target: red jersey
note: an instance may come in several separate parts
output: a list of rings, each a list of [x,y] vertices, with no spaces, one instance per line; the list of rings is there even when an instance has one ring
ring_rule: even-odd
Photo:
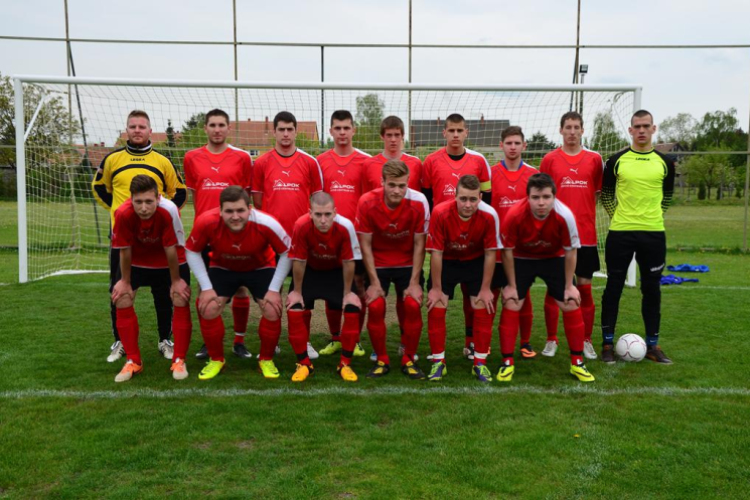
[[[576,220],[571,210],[556,198],[554,202],[554,208],[544,220],[537,219],[531,211],[528,198],[517,203],[511,208],[503,222],[502,235],[502,241],[505,248],[513,249],[514,258],[535,259],[546,259],[565,256],[563,251],[581,247],[576,224]]]
[[[433,207],[432,221],[426,247],[427,251],[442,251],[444,260],[471,260],[483,257],[485,250],[500,250],[502,246],[499,238],[500,230],[499,218],[495,210],[489,205],[483,202],[479,202],[479,209],[467,222],[459,216],[456,200],[450,200]]]
[[[362,189],[364,193],[382,187],[382,166],[389,160],[381,153],[365,162],[364,169],[363,185]],[[409,172],[408,187],[418,192],[421,192],[421,187],[423,170],[423,166],[421,161],[418,157],[403,153],[399,159],[407,165]]]
[[[237,233],[232,232],[221,217],[220,208],[216,207],[198,217],[187,242],[186,249],[199,254],[206,246],[211,246],[209,267],[214,267],[232,271],[245,272],[266,268],[276,268],[275,255],[287,252],[291,244],[291,240],[279,222],[272,216],[256,209],[252,209],[247,223],[244,229]]]
[[[337,214],[329,231],[325,233],[320,232],[315,226],[312,219],[309,215],[304,215],[298,219],[295,225],[291,249],[288,257],[293,260],[306,261],[308,266],[316,270],[328,270],[341,268],[344,261],[361,260],[361,253],[359,243],[353,223],[347,218]]]
[[[323,175],[324,185],[323,190],[333,197],[337,213],[351,220],[355,218],[357,204],[362,193],[364,165],[372,156],[359,150],[355,149],[353,153],[345,157],[340,156],[332,150],[327,151],[316,157]]]
[[[378,188],[363,195],[359,202],[355,226],[358,233],[372,234],[372,249],[375,267],[380,268],[413,267],[414,234],[426,234],[429,227],[430,213],[426,197],[421,193],[408,188],[405,197],[396,209],[389,209],[384,200],[384,188]]]
[[[485,157],[476,151],[465,149],[465,153],[461,160],[455,161],[451,159],[445,148],[443,148],[428,155],[424,163],[422,186],[427,189],[432,189],[433,201],[433,207],[445,201],[452,200],[456,197],[456,187],[461,176],[466,175],[474,175],[478,177],[481,191],[491,191],[491,168]]]
[[[317,160],[299,148],[289,157],[283,157],[274,149],[257,158],[253,171],[253,180],[252,191],[263,194],[262,207],[263,211],[271,214],[278,219],[287,234],[291,234],[296,221],[301,215],[308,213],[310,196],[319,191],[323,190],[323,177]]]
[[[500,162],[492,167],[492,201],[491,205],[496,211],[502,224],[507,213],[511,206],[520,200],[527,198],[526,189],[529,177],[539,172],[534,167],[522,162],[518,170],[514,171],[510,171],[504,166],[504,162]]]
[[[193,191],[195,218],[203,213],[220,205],[219,198],[222,191],[229,186],[236,185],[248,190],[252,187],[252,160],[249,154],[245,151],[230,145],[225,151],[219,154],[212,154],[206,146],[186,152],[184,160],[184,167],[186,186]]]
[[[158,269],[163,269],[169,267],[164,248],[177,245],[178,260],[180,264],[185,263],[185,239],[183,227],[176,204],[160,195],[158,206],[153,216],[148,219],[144,220],[137,215],[130,199],[126,200],[115,212],[115,228],[113,232],[112,249],[131,248],[131,265],[135,267]]]
[[[545,155],[540,165],[540,171],[549,174],[553,179],[557,187],[557,198],[570,208],[574,214],[580,232],[581,244],[585,246],[597,246],[596,219],[596,193],[601,191],[603,174],[603,162],[601,156],[597,153],[584,148],[581,152],[573,156],[566,154],[561,147]]]

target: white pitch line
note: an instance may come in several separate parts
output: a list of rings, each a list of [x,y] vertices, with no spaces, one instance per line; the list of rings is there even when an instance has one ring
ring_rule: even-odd
[[[358,397],[389,396],[411,395],[415,396],[432,395],[478,395],[521,394],[566,395],[616,396],[631,395],[688,396],[729,396],[750,397],[750,388],[710,387],[705,388],[655,387],[642,387],[615,389],[603,389],[595,387],[578,385],[569,387],[550,388],[522,385],[504,387],[473,386],[469,387],[441,387],[423,388],[401,387],[364,388],[342,387],[299,389],[283,388],[262,390],[248,389],[184,389],[164,390],[142,389],[114,391],[37,390],[0,391],[0,399],[23,399],[46,398],[75,399],[126,399],[135,397],[149,399],[179,399],[195,397],[227,398],[232,397],[315,397],[335,395]]]

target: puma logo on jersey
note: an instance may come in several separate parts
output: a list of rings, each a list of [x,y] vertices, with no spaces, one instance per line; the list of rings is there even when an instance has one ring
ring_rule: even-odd
[[[337,172],[343,176],[345,176],[345,171],[341,170],[337,170]]]
[[[327,250],[328,248],[326,244],[322,243],[318,243],[318,246],[324,248],[322,249]]]
[[[468,233],[463,233],[458,236],[463,239],[467,239],[468,237]]]
[[[289,178],[290,174],[290,171],[283,171],[282,169],[281,173],[287,175]]]
[[[218,167],[209,167],[217,173],[219,173],[220,167],[221,166],[216,166]]]
[[[515,193],[516,193],[516,190],[517,186],[513,185],[508,185],[507,187]]]
[[[189,239],[193,244],[197,243],[197,240],[194,238],[196,237],[190,236]]]
[[[392,229],[396,230],[398,229],[398,224],[396,223],[391,223],[387,226],[390,228],[394,228]]]
[[[455,178],[460,179],[460,174],[458,173],[451,173],[451,175],[457,177]]]
[[[232,244],[231,247],[239,251],[241,250],[241,244]]]
[[[574,174],[578,175],[578,170],[580,169],[577,169],[569,168],[570,171],[576,173]]]

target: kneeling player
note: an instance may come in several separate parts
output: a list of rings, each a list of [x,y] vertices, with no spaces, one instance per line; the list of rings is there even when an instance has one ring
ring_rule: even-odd
[[[226,304],[240,287],[246,287],[260,307],[262,314],[258,329],[260,341],[259,367],[265,378],[279,378],[279,373],[273,361],[281,330],[281,299],[279,291],[291,267],[287,254],[290,244],[290,238],[275,218],[251,207],[249,195],[240,186],[230,186],[222,191],[220,198],[220,207],[205,212],[197,220],[186,245],[188,262],[199,283],[201,290],[197,303],[201,332],[211,358],[199,375],[199,380],[213,379],[224,367],[225,362],[223,344],[225,330],[221,315]],[[211,247],[210,263],[207,271],[200,253],[207,245]],[[275,259],[276,255],[280,256],[278,266]]]
[[[461,284],[466,286],[472,308],[472,320],[474,343],[474,360],[473,373],[481,382],[490,382],[492,378],[490,371],[486,366],[486,359],[489,352],[492,326],[494,319],[494,299],[491,289],[495,268],[497,250],[501,248],[499,237],[499,219],[495,210],[481,199],[480,181],[475,175],[464,175],[458,181],[455,199],[441,203],[434,208],[427,247],[431,253],[429,290],[427,303],[428,309],[428,332],[433,363],[428,380],[439,381],[448,373],[445,361],[446,327],[445,317],[449,299],[453,296],[456,285]]]
[[[136,175],[130,185],[131,198],[116,209],[112,248],[120,251],[120,277],[113,288],[112,300],[116,308],[116,323],[128,361],[115,378],[115,382],[126,382],[143,369],[138,343],[139,329],[137,317],[133,306],[136,292],[141,286],[160,287],[171,281],[170,294],[174,308],[172,327],[175,340],[172,367],[173,376],[177,381],[186,378],[188,374],[184,361],[189,344],[192,329],[189,306],[190,292],[190,275],[184,254],[184,233],[178,210],[175,204],[159,195],[157,183],[148,175]]]
[[[580,308],[580,293],[573,283],[577,254],[576,250],[580,245],[575,219],[569,208],[555,198],[556,189],[552,178],[548,174],[540,173],[530,177],[527,184],[527,199],[519,201],[511,208],[503,221],[502,238],[502,261],[508,284],[502,291],[503,308],[499,330],[503,362],[497,376],[500,381],[509,383],[514,373],[513,353],[519,325],[519,314],[531,284],[538,277],[545,281],[549,293],[563,312],[563,323],[570,350],[571,362],[570,373],[581,381],[588,382],[595,380],[583,363],[584,324]]]
[[[316,299],[323,299],[332,310],[344,310],[344,320],[340,335],[342,349],[341,360],[337,371],[344,380],[353,382],[358,379],[350,366],[359,331],[360,299],[352,290],[355,262],[362,258],[356,233],[350,220],[337,214],[332,197],[329,193],[317,192],[311,198],[309,215],[302,216],[295,224],[289,257],[292,262],[293,279],[287,299],[287,308],[289,340],[298,360],[296,371],[291,380],[295,382],[303,381],[314,372],[307,348],[310,332],[309,322]]]

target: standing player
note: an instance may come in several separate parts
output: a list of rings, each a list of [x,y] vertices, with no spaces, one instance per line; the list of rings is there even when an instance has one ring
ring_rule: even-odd
[[[502,361],[497,377],[500,382],[510,382],[515,371],[513,356],[515,341],[519,326],[519,315],[531,284],[538,277],[545,281],[549,292],[563,311],[564,330],[569,344],[571,360],[570,373],[581,381],[588,382],[595,380],[583,363],[583,345],[584,327],[580,306],[580,293],[573,283],[574,272],[576,267],[576,251],[580,246],[574,215],[565,205],[555,198],[555,183],[548,174],[538,173],[529,178],[527,185],[527,199],[516,203],[505,217],[502,232],[503,249],[502,254],[503,266],[508,284],[502,291],[503,307],[500,324],[500,337]]]
[[[115,378],[115,382],[126,382],[143,369],[138,343],[139,331],[138,320],[133,306],[137,290],[144,285],[153,288],[167,287],[175,308],[173,327],[175,339],[172,369],[174,380],[182,380],[189,375],[184,361],[190,341],[192,327],[189,305],[190,293],[190,274],[185,260],[184,247],[185,243],[183,227],[175,204],[159,195],[158,186],[152,177],[143,174],[134,176],[130,185],[131,198],[122,203],[115,213],[115,229],[112,241],[112,250],[120,253],[120,266],[111,297],[116,309],[116,321],[128,361]]]
[[[482,199],[487,205],[491,204],[491,168],[485,157],[479,153],[466,148],[464,144],[469,134],[469,130],[466,126],[465,119],[459,114],[448,115],[444,124],[443,136],[446,140],[445,147],[427,156],[424,163],[422,186],[423,192],[427,198],[431,208],[445,201],[454,200],[456,195],[456,188],[459,178],[465,175],[474,175],[479,179]],[[474,355],[471,351],[472,337],[472,307],[466,287],[462,285],[464,319],[466,336],[465,340],[464,355],[470,358]]]
[[[504,227],[503,221],[511,207],[517,202],[526,198],[526,186],[529,178],[538,171],[533,167],[523,162],[521,158],[522,152],[526,150],[527,144],[521,127],[515,126],[509,126],[501,132],[500,150],[504,153],[504,160],[492,167],[492,202],[491,206],[496,210],[500,219],[500,228]],[[533,311],[530,293],[525,300],[520,315],[521,355],[525,358],[532,358],[537,355],[530,344],[530,339],[533,320]],[[498,258],[496,276],[503,274],[500,252]],[[497,299],[500,290],[492,290]]]
[[[612,218],[605,248],[605,258],[608,277],[602,300],[602,327],[603,339],[602,362],[615,363],[613,344],[620,300],[628,268],[634,254],[640,270],[642,299],[642,313],[646,332],[647,358],[659,363],[668,364],[673,363],[658,346],[661,314],[661,301],[660,280],[666,258],[666,240],[664,224],[664,214],[671,203],[674,188],[675,166],[670,159],[653,148],[652,137],[656,130],[652,116],[648,111],[639,110],[632,117],[629,132],[633,139],[632,147],[608,159],[604,169],[602,192],[602,204]]]
[[[228,114],[219,108],[206,112],[204,130],[208,138],[208,143],[203,147],[188,151],[184,158],[184,168],[186,185],[193,193],[194,214],[195,220],[208,210],[218,207],[220,194],[223,189],[232,185],[241,186],[249,192],[252,184],[252,161],[250,155],[245,151],[230,145],[227,141],[231,128]],[[235,333],[233,351],[236,356],[251,359],[252,355],[246,348],[244,338],[248,323],[250,300],[247,290],[243,287],[232,300],[232,309]],[[200,359],[208,358],[208,354],[204,344],[196,356]],[[204,262],[208,265],[209,248],[205,248],[203,255]]]
[[[600,269],[597,245],[596,218],[596,204],[602,183],[603,162],[599,154],[582,147],[581,138],[584,132],[582,115],[572,110],[561,117],[560,133],[564,139],[561,147],[545,155],[540,166],[540,171],[549,174],[553,179],[557,188],[557,198],[571,209],[575,217],[582,247],[577,251],[576,284],[581,296],[580,306],[585,325],[584,354],[587,359],[596,359],[597,355],[591,341],[595,312],[595,305],[591,291],[593,274]],[[545,319],[548,335],[547,344],[542,354],[546,356],[554,356],[558,346],[557,329],[559,317],[559,310],[555,299],[548,293],[545,298]]]
[[[292,234],[296,220],[308,212],[310,195],[323,190],[323,176],[319,165],[315,158],[296,147],[297,121],[294,115],[287,111],[281,111],[273,119],[275,143],[274,149],[257,158],[253,171],[252,195],[254,207],[275,216],[287,234]],[[318,354],[311,345],[307,345],[311,359],[317,358]]]
[[[115,150],[103,159],[92,183],[92,188],[95,199],[109,211],[113,229],[115,222],[114,213],[121,204],[130,197],[130,183],[136,175],[143,174],[152,177],[156,182],[160,194],[172,200],[179,209],[185,204],[187,194],[185,186],[178,172],[168,158],[153,150],[150,138],[152,131],[148,114],[140,110],[133,110],[128,115],[126,125],[127,142],[125,147]],[[170,340],[172,319],[172,302],[170,298],[169,284],[165,282],[162,286],[152,286],[151,291],[156,311],[159,339],[158,350],[166,358],[171,359],[173,355],[173,345]],[[111,302],[111,314],[112,330],[115,340],[111,347],[111,352],[107,359],[110,363],[120,359],[125,352],[119,336],[116,320],[116,306]],[[110,295],[117,280],[120,252],[110,249],[109,257],[110,265]]]
[[[411,379],[424,379],[424,374],[415,363],[415,356],[422,330],[421,304],[423,293],[423,270],[425,242],[430,216],[427,201],[421,193],[408,188],[409,171],[406,164],[399,160],[389,160],[382,167],[382,187],[363,195],[358,205],[356,228],[359,235],[362,254],[368,278],[366,296],[368,311],[368,330],[377,358],[367,377],[378,378],[390,373],[390,360],[386,350],[385,301],[391,282],[395,287],[397,295],[403,297],[404,307],[403,320],[399,320],[403,333],[404,352],[401,358],[401,371]]]
[[[358,377],[351,368],[351,361],[357,341],[361,303],[359,298],[352,288],[356,261],[362,258],[354,226],[350,220],[337,214],[333,199],[329,193],[316,193],[311,198],[309,215],[301,216],[295,225],[289,257],[293,263],[293,279],[287,299],[287,310],[289,339],[298,361],[292,381],[301,382],[314,372],[306,347],[309,340],[309,320],[316,299],[322,299],[335,310],[344,311],[344,321],[339,341],[342,346],[341,360],[337,370],[343,380],[354,382]]]
[[[337,214],[353,222],[356,215],[357,204],[363,192],[364,174],[364,165],[372,156],[353,147],[352,139],[356,131],[351,113],[346,110],[336,110],[331,117],[331,126],[329,131],[334,140],[334,148],[319,155],[317,159],[323,174],[325,192],[330,194],[335,204]],[[340,334],[342,314],[342,309],[332,309],[330,303],[326,301],[326,316],[331,334],[331,341],[320,351],[320,355],[331,355],[341,350],[341,341]],[[354,356],[362,356],[366,353],[357,340],[354,352]],[[359,260],[357,265],[360,276],[364,275],[364,268]],[[363,287],[362,277],[357,284],[359,289]]]
[[[446,327],[445,317],[449,301],[457,284],[465,285],[473,310],[471,314],[475,343],[473,374],[480,382],[491,382],[492,376],[486,362],[489,351],[494,313],[494,299],[492,291],[492,283],[495,272],[496,254],[501,247],[499,238],[500,224],[498,215],[492,207],[481,200],[480,180],[474,175],[464,175],[459,179],[455,198],[435,206],[432,216],[427,250],[431,252],[429,289],[427,303],[428,311],[428,332],[433,364],[428,380],[439,381],[448,373],[445,361]]]
[[[262,314],[258,329],[260,341],[259,367],[265,378],[279,378],[279,373],[273,361],[281,330],[281,299],[279,291],[291,267],[287,254],[291,240],[281,225],[274,217],[250,207],[250,196],[240,186],[230,186],[222,191],[220,198],[220,207],[207,211],[197,219],[186,245],[188,263],[200,286],[201,290],[198,300],[198,309],[201,332],[211,358],[199,375],[200,380],[212,379],[223,370],[225,363],[223,348],[224,326],[221,314],[226,304],[240,287],[246,287],[260,307]],[[207,246],[211,246],[210,265],[208,271],[200,254]],[[276,255],[280,259],[276,265]]]

